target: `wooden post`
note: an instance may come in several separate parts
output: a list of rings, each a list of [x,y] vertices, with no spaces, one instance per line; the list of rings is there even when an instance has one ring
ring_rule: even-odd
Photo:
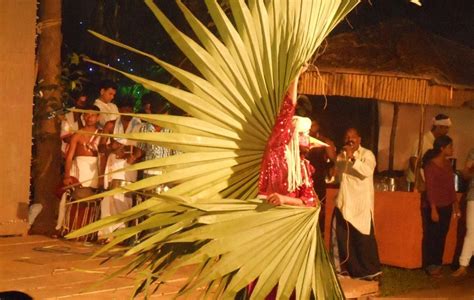
[[[32,227],[31,232],[41,234],[52,234],[55,226],[55,218],[59,202],[54,193],[61,180],[60,168],[61,164],[60,139],[60,122],[58,118],[47,118],[51,112],[62,107],[60,79],[61,71],[61,46],[62,42],[61,23],[61,0],[40,0],[40,12],[38,56],[38,84],[44,96],[36,102],[35,114],[34,135],[35,150],[33,164],[34,203],[42,204],[43,208]]]
[[[393,172],[394,158],[394,154],[395,140],[397,127],[399,111],[399,103],[394,103],[393,108],[393,114],[391,132],[390,138],[389,155],[389,173]]]
[[[414,185],[415,185],[414,191],[419,191],[420,189],[420,169],[422,164],[423,146],[424,127],[425,115],[425,107],[423,103],[421,106],[420,114],[421,113],[419,129],[419,138],[417,156],[415,167],[415,181]]]

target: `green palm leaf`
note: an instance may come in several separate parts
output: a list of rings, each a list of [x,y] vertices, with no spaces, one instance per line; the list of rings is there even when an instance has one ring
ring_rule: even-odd
[[[237,292],[258,278],[251,299],[261,299],[278,284],[278,298],[287,299],[295,292],[297,299],[308,299],[312,295],[319,299],[344,298],[317,229],[319,208],[273,207],[256,200],[260,164],[284,94],[304,63],[309,60],[323,40],[342,18],[357,4],[358,0],[229,0],[229,16],[215,0],[205,0],[217,34],[207,28],[178,0],[178,5],[197,38],[196,42],[179,30],[151,0],[144,1],[178,47],[195,66],[200,75],[194,74],[165,62],[154,56],[94,32],[92,34],[112,44],[142,55],[166,70],[182,84],[182,89],[121,71],[92,60],[90,62],[114,70],[156,92],[192,116],[186,117],[151,115],[132,115],[148,122],[172,129],[174,133],[137,133],[115,136],[160,145],[181,151],[180,155],[138,163],[126,169],[133,170],[160,168],[164,173],[84,200],[133,191],[145,190],[157,185],[171,183],[175,186],[165,193],[157,195],[123,213],[103,219],[72,233],[67,237],[76,237],[115,223],[139,220],[137,225],[113,232],[114,241],[103,248],[100,253],[115,249],[118,244],[133,236],[138,237],[137,244],[126,248],[126,255],[133,255],[133,260],[123,271],[137,270],[144,278],[135,293],[146,292],[153,283],[161,283],[172,276],[177,269],[187,265],[196,265],[195,270],[181,290],[179,295],[185,295],[200,287],[207,286],[202,295],[215,298],[236,296]]]

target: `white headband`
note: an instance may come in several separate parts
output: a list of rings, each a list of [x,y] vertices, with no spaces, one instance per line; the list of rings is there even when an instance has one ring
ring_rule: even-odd
[[[450,127],[452,124],[450,118],[438,120],[437,121],[434,117],[432,120],[432,125],[435,126],[445,126]]]
[[[302,133],[308,135],[311,127],[311,119],[310,119],[306,117],[294,116],[292,120],[295,127],[295,132]]]

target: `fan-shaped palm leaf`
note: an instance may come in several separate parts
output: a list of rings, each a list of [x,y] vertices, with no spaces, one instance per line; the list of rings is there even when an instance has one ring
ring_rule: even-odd
[[[179,150],[181,155],[139,163],[129,168],[135,170],[160,167],[165,170],[164,175],[151,177],[118,189],[99,194],[97,197],[144,189],[164,183],[175,183],[174,187],[162,195],[157,195],[124,213],[101,220],[69,235],[75,237],[111,224],[147,217],[144,221],[135,226],[113,232],[115,240],[101,251],[109,250],[121,241],[133,236],[140,236],[138,244],[129,248],[126,255],[137,255],[126,270],[141,270],[146,277],[136,292],[145,291],[151,283],[166,280],[179,267],[190,264],[197,264],[196,270],[180,293],[184,294],[207,284],[206,295],[231,297],[258,277],[251,298],[261,299],[278,284],[278,298],[287,299],[294,291],[298,299],[308,299],[311,294],[320,299],[339,298],[343,296],[317,230],[319,208],[273,207],[263,204],[258,200],[248,200],[256,197],[260,163],[284,94],[304,63],[308,61],[322,41],[333,28],[359,1],[352,0],[230,0],[229,4],[232,21],[216,0],[205,0],[218,36],[211,32],[178,0],[178,5],[197,37],[196,42],[179,30],[151,0],[144,0],[175,43],[198,70],[199,76],[162,61],[156,57],[93,32],[98,37],[110,43],[148,57],[166,70],[182,83],[183,89],[156,82],[118,70],[121,74],[157,92],[193,117],[135,115],[146,121],[172,129],[174,133],[136,133],[125,135],[129,139],[153,143]],[[114,69],[98,62],[91,61],[109,69]],[[247,200],[231,200],[226,198],[235,198]]]

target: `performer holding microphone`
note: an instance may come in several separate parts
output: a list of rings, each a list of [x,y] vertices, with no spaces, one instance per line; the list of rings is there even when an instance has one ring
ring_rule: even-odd
[[[373,175],[376,164],[375,156],[370,150],[361,146],[361,139],[359,131],[354,128],[349,128],[345,134],[343,151],[337,156],[336,169],[340,184],[339,192],[336,199],[333,222],[335,222],[335,233],[337,241],[335,252],[336,266],[339,266],[341,271],[347,271],[351,277],[369,280],[378,280],[381,274],[381,269],[373,225],[374,209],[374,196]]]

